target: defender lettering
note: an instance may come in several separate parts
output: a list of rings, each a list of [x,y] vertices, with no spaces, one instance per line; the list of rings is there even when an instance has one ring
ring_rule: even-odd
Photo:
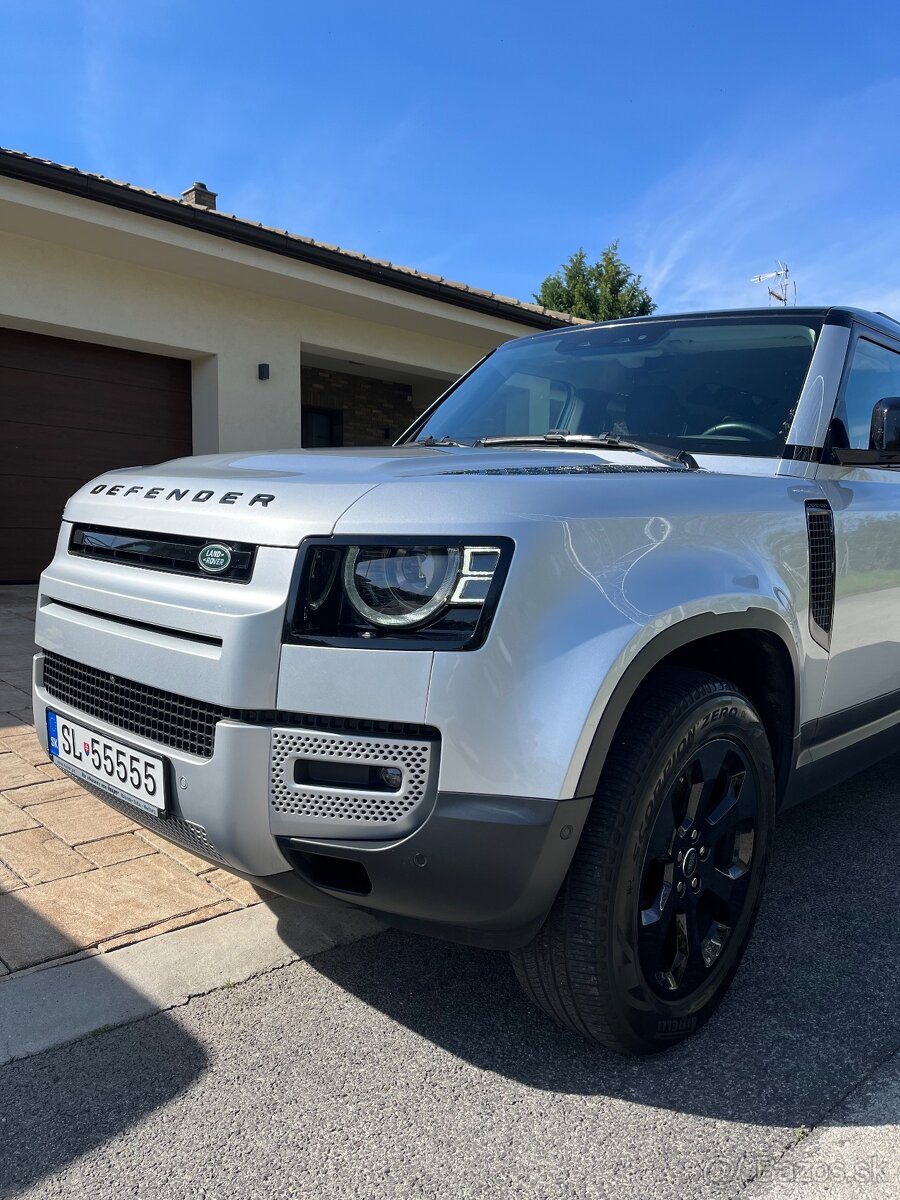
[[[200,489],[192,492],[191,488],[173,488],[166,493],[165,500],[181,501],[190,497],[193,502],[206,503],[218,494],[210,489]],[[142,500],[152,500],[160,496],[165,490],[164,486],[158,485],[147,487],[143,485],[132,485],[124,491],[123,498],[143,493]],[[100,483],[90,487],[88,495],[118,496],[125,485]],[[250,506],[257,505],[267,508],[276,498],[275,494],[258,492],[247,502]],[[235,505],[244,495],[244,491],[228,491],[218,496],[218,504]]]

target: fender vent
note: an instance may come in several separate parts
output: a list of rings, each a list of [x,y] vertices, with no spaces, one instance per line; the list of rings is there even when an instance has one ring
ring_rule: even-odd
[[[824,501],[807,501],[806,508],[810,566],[809,579],[809,623],[812,636],[825,649],[829,649],[833,620],[835,589],[835,543],[833,515],[830,505]]]

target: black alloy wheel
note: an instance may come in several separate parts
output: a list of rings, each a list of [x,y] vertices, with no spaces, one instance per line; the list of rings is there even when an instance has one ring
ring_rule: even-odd
[[[615,1051],[633,1054],[656,1053],[695,1033],[709,1020],[726,993],[749,940],[762,895],[775,809],[775,780],[771,749],[761,718],[747,697],[730,682],[698,670],[663,666],[645,682],[623,718],[602,773],[593,805],[564,883],[549,916],[531,943],[511,955],[515,971],[528,997],[556,1021]]]
[[[716,738],[695,751],[664,797],[649,839],[641,881],[638,939],[640,964],[649,983],[663,998],[672,999],[696,990],[715,966],[739,922],[749,894],[759,800],[759,787],[754,769],[742,744],[730,738]]]

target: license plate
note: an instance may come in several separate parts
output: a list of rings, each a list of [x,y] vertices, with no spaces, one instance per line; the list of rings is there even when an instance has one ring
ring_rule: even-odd
[[[166,811],[165,761],[159,757],[146,754],[70,719],[48,710],[47,717],[50,751],[55,763],[76,777],[92,783],[113,796],[155,816],[164,816]]]

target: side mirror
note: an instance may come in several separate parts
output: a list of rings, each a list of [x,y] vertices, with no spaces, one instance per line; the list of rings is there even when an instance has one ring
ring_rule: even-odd
[[[880,399],[873,408],[870,427],[869,450],[900,452],[900,397],[893,396]]]

